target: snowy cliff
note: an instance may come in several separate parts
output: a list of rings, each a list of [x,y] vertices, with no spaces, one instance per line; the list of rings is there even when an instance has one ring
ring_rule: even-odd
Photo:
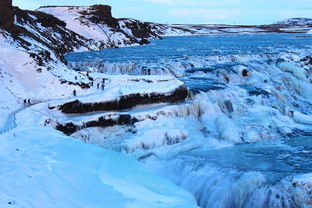
[[[96,5],[89,7],[42,7],[37,10],[53,15],[66,23],[66,28],[88,39],[92,40],[93,44],[99,48],[116,47],[137,44],[144,44],[148,43],[147,39],[156,39],[160,38],[157,32],[159,25],[152,23],[148,23],[132,19],[117,19],[112,16],[111,7],[106,5]]]

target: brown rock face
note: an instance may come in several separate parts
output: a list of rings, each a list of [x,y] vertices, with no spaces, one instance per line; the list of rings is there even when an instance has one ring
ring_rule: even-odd
[[[0,0],[0,28],[7,28],[13,25],[14,21],[14,16],[12,4],[12,0]]]
[[[111,6],[107,5],[94,5],[91,7],[93,10],[93,14],[98,16],[99,17],[104,19],[107,18],[113,18],[112,15],[111,8],[112,10]]]
[[[90,10],[86,11],[82,11],[81,14],[88,15],[92,15],[88,17],[89,20],[97,24],[106,24],[111,27],[117,29],[118,29],[118,22],[116,18],[112,17],[112,10],[111,6],[107,5],[94,5],[90,7]]]
[[[118,125],[132,125],[139,121],[135,118],[131,117],[131,115],[127,114],[121,114],[116,118],[110,118],[110,116],[106,117],[107,116],[100,117],[97,119],[84,123],[81,125],[76,124],[71,122],[63,124],[59,123],[57,124],[56,129],[62,132],[67,135],[70,135],[74,133],[79,130],[87,128],[96,127],[108,127]]]
[[[175,90],[172,94],[157,94],[153,93],[149,94],[133,94],[121,96],[119,100],[115,100],[103,102],[93,103],[82,103],[78,100],[72,101],[59,106],[59,110],[64,113],[69,114],[81,114],[100,111],[121,111],[126,109],[130,109],[136,106],[140,105],[144,105],[162,103],[173,103],[177,102],[184,101],[188,95],[187,89],[184,85]]]

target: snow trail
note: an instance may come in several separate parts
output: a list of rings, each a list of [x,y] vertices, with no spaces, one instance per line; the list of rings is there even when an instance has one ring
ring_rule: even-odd
[[[6,120],[3,126],[0,130],[0,135],[4,134],[8,132],[17,127],[16,122],[16,114],[25,109],[27,107],[23,107],[21,108],[20,108],[12,112],[8,115]]]

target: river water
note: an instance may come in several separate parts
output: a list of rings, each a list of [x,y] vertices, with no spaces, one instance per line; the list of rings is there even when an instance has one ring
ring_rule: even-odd
[[[191,100],[198,103],[201,113],[198,120],[203,127],[202,132],[208,138],[213,138],[230,145],[204,145],[192,149],[182,150],[173,157],[162,159],[155,157],[149,157],[144,160],[147,167],[188,190],[195,196],[200,206],[205,208],[216,207],[224,208],[231,207],[312,207],[312,74],[312,63],[308,57],[312,51],[312,37],[298,34],[261,34],[255,35],[174,37],[165,38],[161,41],[152,41],[151,45],[69,54],[66,58],[74,69],[93,71],[99,71],[112,74],[154,75],[171,74],[183,81],[195,94]]]

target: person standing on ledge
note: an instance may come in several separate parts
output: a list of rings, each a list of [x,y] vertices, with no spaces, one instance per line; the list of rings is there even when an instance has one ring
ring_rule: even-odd
[[[73,96],[76,96],[76,90],[73,91]]]
[[[101,86],[102,90],[104,90],[105,86],[105,78],[103,78]]]

